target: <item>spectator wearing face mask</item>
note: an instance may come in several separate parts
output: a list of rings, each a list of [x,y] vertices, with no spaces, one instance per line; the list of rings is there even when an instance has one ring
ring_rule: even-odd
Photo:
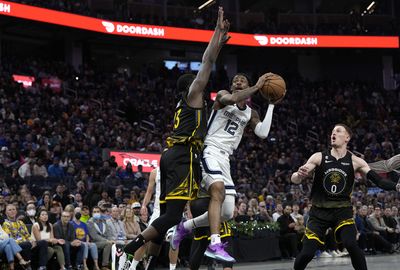
[[[102,257],[102,270],[107,270],[110,262],[111,250],[112,245],[114,242],[108,239],[108,227],[106,222],[104,218],[102,217],[100,207],[93,207],[92,214],[92,218],[87,222],[90,237],[96,245],[99,250],[103,250]]]
[[[31,225],[35,223],[36,221],[35,217],[36,215],[36,208],[34,204],[33,203],[29,203],[26,207],[26,214],[23,220],[23,222],[27,225]]]
[[[94,263],[94,268],[95,270],[99,270],[100,269],[98,263],[98,252],[96,244],[92,242],[90,242],[89,232],[86,223],[82,222],[81,221],[82,216],[80,211],[82,210],[78,207],[74,210],[75,214],[73,219],[71,222],[74,228],[74,233],[75,239],[80,240],[82,244],[84,247],[83,264],[83,268],[84,270],[88,270],[87,263],[89,253],[89,251]]]

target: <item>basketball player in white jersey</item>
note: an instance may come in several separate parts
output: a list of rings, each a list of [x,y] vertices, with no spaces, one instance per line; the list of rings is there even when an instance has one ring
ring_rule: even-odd
[[[147,207],[151,199],[155,188],[153,213],[147,225],[151,225],[152,222],[160,216],[160,204],[159,200],[160,196],[160,172],[159,168],[154,168],[151,172],[149,176],[148,184],[145,196],[143,200],[141,210],[141,214],[147,214]],[[169,270],[175,270],[177,264],[179,249],[174,250],[170,249],[169,254],[170,266]],[[135,270],[144,255],[144,252],[139,252],[143,248],[141,248],[135,252],[134,257],[128,270]],[[158,254],[161,247],[162,246],[157,243],[150,242],[150,244],[148,247],[148,253],[154,254]],[[126,260],[124,257],[121,262],[119,270],[122,270]]]
[[[221,261],[234,262],[234,258],[229,255],[224,249],[219,236],[221,221],[225,221],[231,219],[233,215],[235,203],[235,196],[236,192],[230,172],[230,168],[229,157],[238,146],[241,140],[244,130],[248,123],[254,131],[257,136],[263,139],[267,137],[271,126],[274,104],[270,104],[265,117],[262,123],[257,112],[246,105],[246,100],[260,89],[271,74],[271,72],[260,77],[256,85],[249,87],[249,79],[243,74],[238,74],[233,78],[231,87],[232,93],[225,90],[219,91],[209,120],[207,133],[204,144],[205,146],[202,161],[203,179],[201,184],[209,193],[211,197],[208,210],[205,214],[195,218],[179,224],[173,235],[170,243],[173,249],[177,248],[181,240],[196,227],[201,227],[210,226],[211,238],[211,242],[205,254],[210,257]]]

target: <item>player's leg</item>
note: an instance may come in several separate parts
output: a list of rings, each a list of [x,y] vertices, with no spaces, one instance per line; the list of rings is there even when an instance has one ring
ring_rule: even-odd
[[[325,245],[325,233],[327,229],[331,226],[330,217],[330,213],[320,208],[312,207],[310,211],[310,215],[308,220],[307,225],[303,239],[303,244],[302,249],[296,257],[294,265],[294,270],[301,270],[305,269],[308,264],[314,257],[317,250],[321,248]]]
[[[294,270],[301,270],[305,269],[308,264],[314,257],[314,256],[320,245],[320,244],[316,239],[312,239],[304,238],[301,252],[298,254],[295,260],[294,266]]]
[[[129,254],[133,254],[142,246],[148,241],[155,239],[162,238],[170,227],[172,227],[180,222],[182,215],[184,209],[187,202],[186,200],[170,200],[166,202],[166,212],[158,218],[145,230],[134,240],[129,243],[125,248],[125,252]]]
[[[226,236],[228,237],[223,238],[223,242],[224,242],[226,246],[226,250],[233,258],[234,253],[233,252],[233,240],[231,236]],[[232,270],[233,268],[233,262],[222,262],[222,264],[223,270]]]
[[[179,252],[179,248],[175,250],[170,247],[169,252],[169,269],[171,270],[175,270],[177,265],[178,258]]]
[[[340,238],[345,248],[346,248],[350,255],[353,267],[356,270],[367,270],[367,266],[364,253],[363,252],[358,245],[356,238],[357,232],[356,228],[354,224],[349,224],[351,225],[346,225],[340,228],[340,229],[335,233],[340,234]]]
[[[153,239],[149,244],[148,251],[147,249],[148,261],[145,269],[147,270],[151,270],[156,269],[158,257],[160,253],[163,241],[164,241],[164,236],[160,236],[156,239]]]
[[[200,268],[202,261],[204,257],[204,253],[209,245],[209,241],[207,237],[198,240],[194,239],[191,246],[189,265],[191,270],[197,270]]]

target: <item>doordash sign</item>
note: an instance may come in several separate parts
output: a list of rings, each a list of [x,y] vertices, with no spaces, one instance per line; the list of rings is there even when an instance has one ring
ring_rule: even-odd
[[[177,40],[193,42],[208,42],[212,35],[213,31],[186,28],[152,25],[136,24],[104,20],[96,18],[27,5],[5,1],[0,1],[0,16],[10,16],[30,20],[53,24],[112,35],[129,36],[139,38],[152,38],[170,40]],[[399,48],[399,36],[336,36],[314,35],[263,35],[257,34],[237,33],[233,32],[228,34],[232,37],[228,42],[229,45],[234,45],[256,47],[298,47],[321,48],[331,47],[332,48]]]

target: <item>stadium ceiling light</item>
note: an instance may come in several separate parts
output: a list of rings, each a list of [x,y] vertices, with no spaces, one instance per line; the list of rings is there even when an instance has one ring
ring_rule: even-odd
[[[367,10],[369,10],[375,5],[375,1],[372,1],[368,7],[367,6]]]
[[[198,7],[198,10],[200,10],[210,5],[215,3],[216,0],[209,0],[207,1]]]

